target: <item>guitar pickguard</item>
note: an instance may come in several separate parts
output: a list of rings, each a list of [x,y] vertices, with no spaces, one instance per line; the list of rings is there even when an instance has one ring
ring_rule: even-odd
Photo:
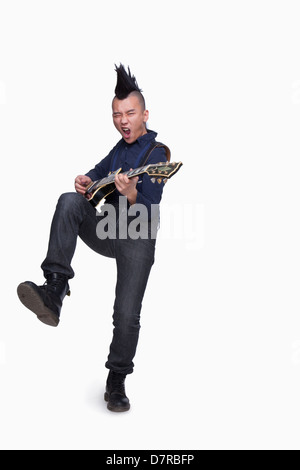
[[[114,192],[116,189],[116,187],[114,183],[112,183],[99,188],[99,189],[95,191],[91,199],[89,199],[89,202],[96,208],[101,202],[104,199],[110,194]]]

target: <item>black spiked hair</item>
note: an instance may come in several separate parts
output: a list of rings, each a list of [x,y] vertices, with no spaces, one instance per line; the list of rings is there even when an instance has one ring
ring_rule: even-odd
[[[120,100],[126,99],[129,95],[129,94],[133,92],[137,92],[140,96],[140,100],[145,108],[145,101],[143,96],[142,91],[139,87],[135,76],[131,74],[130,68],[128,66],[128,72],[126,71],[124,66],[121,63],[119,67],[115,65],[115,69],[117,73],[117,84],[115,89],[115,93],[116,97]]]

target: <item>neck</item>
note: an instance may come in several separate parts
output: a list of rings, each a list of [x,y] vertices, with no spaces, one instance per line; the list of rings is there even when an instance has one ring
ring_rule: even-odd
[[[145,127],[144,131],[142,131],[141,135],[137,138],[139,138],[147,134],[148,132],[147,128]]]

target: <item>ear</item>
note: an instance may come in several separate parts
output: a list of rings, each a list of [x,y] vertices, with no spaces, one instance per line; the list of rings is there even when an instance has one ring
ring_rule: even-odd
[[[146,123],[148,121],[149,117],[149,112],[150,111],[146,110],[144,112],[144,123]]]

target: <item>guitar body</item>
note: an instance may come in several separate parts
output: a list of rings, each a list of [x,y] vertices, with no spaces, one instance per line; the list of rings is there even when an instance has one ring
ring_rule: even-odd
[[[114,180],[115,176],[121,172],[121,168],[116,171],[110,174],[109,177],[99,181],[93,182],[87,189],[87,193],[92,196],[89,201],[95,209],[101,202],[105,198],[116,190],[116,185],[115,187]]]
[[[114,192],[116,189],[116,187],[114,183],[112,183],[99,188],[93,195],[93,196],[89,201],[92,205],[92,206],[96,208],[101,202],[104,199],[110,194]]]

